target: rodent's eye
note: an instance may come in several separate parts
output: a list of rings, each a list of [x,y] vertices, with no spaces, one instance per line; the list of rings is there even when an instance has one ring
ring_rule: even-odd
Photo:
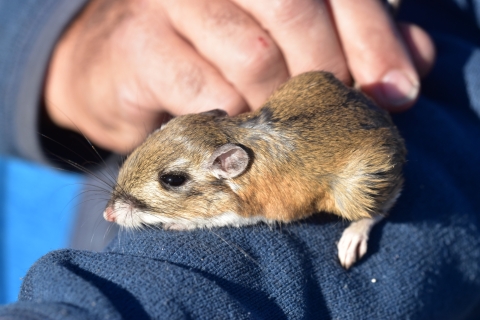
[[[160,175],[160,181],[163,186],[168,187],[177,187],[181,186],[187,181],[187,177],[185,175],[179,174],[173,173],[175,174],[164,174]]]

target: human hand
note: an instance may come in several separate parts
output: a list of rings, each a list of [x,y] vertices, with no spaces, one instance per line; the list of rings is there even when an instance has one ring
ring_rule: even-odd
[[[80,131],[98,145],[120,153],[127,153],[142,141],[149,132],[172,116],[222,108],[232,115],[260,107],[274,89],[290,77],[309,70],[328,70],[350,85],[353,78],[357,86],[375,99],[381,106],[390,110],[402,110],[412,105],[418,94],[420,74],[426,72],[433,62],[433,46],[427,35],[417,27],[403,25],[401,33],[407,40],[405,45],[397,29],[379,0],[354,1],[350,0],[321,1],[315,0],[280,1],[226,0],[167,0],[124,1],[93,0],[72,24],[60,41],[53,55],[45,88],[46,109],[57,125]],[[393,69],[401,72],[389,73]]]

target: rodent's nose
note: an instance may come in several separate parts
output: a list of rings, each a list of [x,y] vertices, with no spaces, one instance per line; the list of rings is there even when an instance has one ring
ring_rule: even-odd
[[[105,210],[103,214],[105,220],[112,222],[115,222],[116,220],[115,214],[113,208],[109,206],[105,209]]]

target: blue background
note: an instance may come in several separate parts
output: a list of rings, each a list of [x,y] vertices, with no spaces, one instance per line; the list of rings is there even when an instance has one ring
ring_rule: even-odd
[[[22,279],[33,263],[43,255],[52,250],[67,247],[73,224],[75,209],[78,203],[82,185],[83,177],[77,174],[64,172],[11,158],[0,157],[0,304],[16,301]]]

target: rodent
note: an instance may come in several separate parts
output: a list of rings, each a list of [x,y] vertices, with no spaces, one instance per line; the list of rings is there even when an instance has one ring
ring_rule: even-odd
[[[126,227],[138,227],[142,225],[163,224],[164,228],[189,229],[200,227],[239,226],[260,222],[289,222],[307,217],[317,212],[329,212],[351,221],[364,221],[368,227],[347,227],[366,236],[375,222],[389,210],[400,193],[403,184],[402,171],[406,153],[403,140],[387,112],[379,108],[368,98],[354,89],[348,88],[330,73],[317,71],[302,74],[292,78],[278,89],[259,110],[231,117],[219,109],[199,114],[191,114],[174,118],[149,136],[146,141],[129,155],[120,170],[117,182],[104,214],[106,219]],[[357,243],[355,248],[346,249],[356,261],[366,250],[366,238],[363,244]]]

